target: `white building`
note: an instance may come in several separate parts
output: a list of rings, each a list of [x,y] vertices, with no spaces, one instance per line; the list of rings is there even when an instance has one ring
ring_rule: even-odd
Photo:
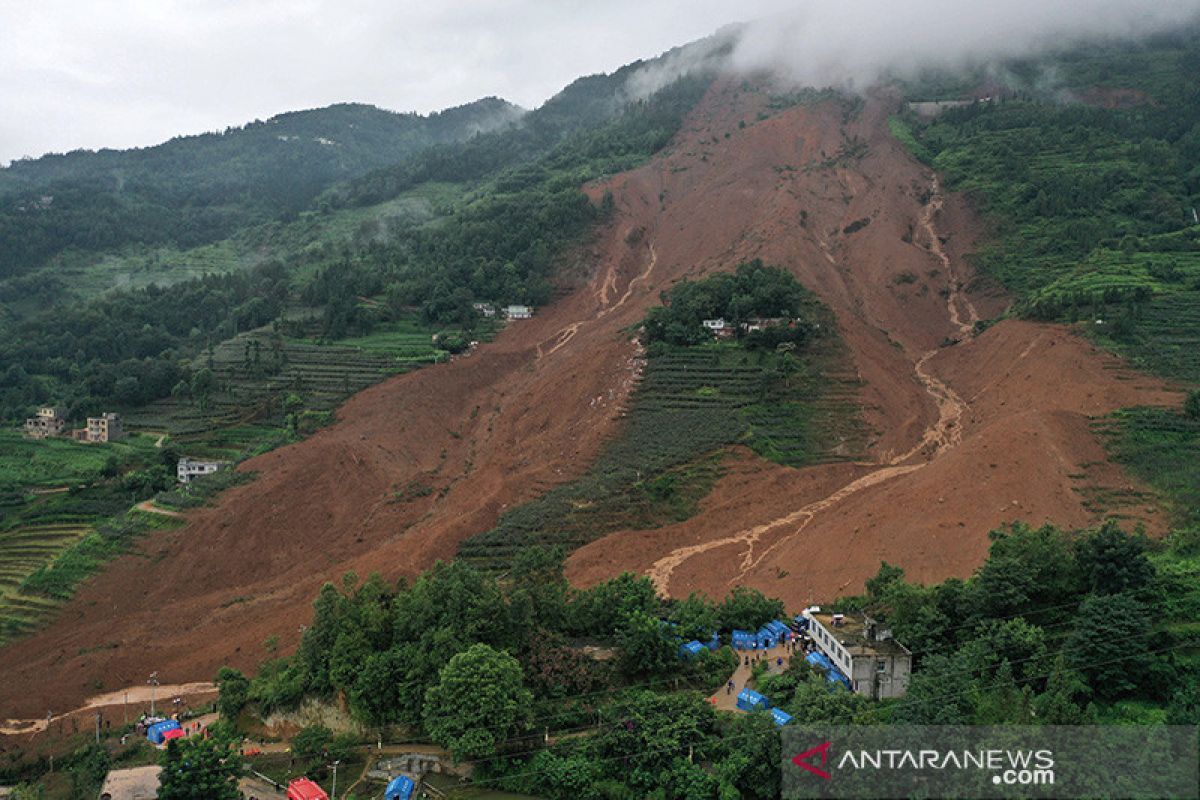
[[[505,311],[506,317],[510,319],[528,319],[532,317],[532,310],[529,306],[521,305],[508,305]]]
[[[841,613],[822,612],[817,608],[804,610],[803,616],[808,622],[808,633],[815,644],[851,682],[853,692],[874,699],[902,697],[906,694],[911,673],[912,659],[911,653],[894,639],[890,630],[861,612]]]
[[[706,319],[702,320],[702,325],[707,329],[714,332],[724,330],[726,327],[726,321],[722,318],[717,318],[713,319]]]
[[[180,483],[189,484],[193,479],[218,472],[227,466],[227,462],[195,460],[181,457],[177,465],[177,477]]]
[[[496,316],[496,307],[489,303],[476,302],[472,304],[473,309],[485,318],[491,318]]]

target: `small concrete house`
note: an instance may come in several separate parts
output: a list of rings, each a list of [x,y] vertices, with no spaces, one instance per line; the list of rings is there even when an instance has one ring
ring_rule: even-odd
[[[100,416],[87,418],[86,436],[85,440],[89,442],[113,442],[124,438],[122,421],[119,415],[115,413],[107,412]]]
[[[24,433],[31,438],[40,439],[59,436],[66,432],[67,422],[62,409],[55,407],[42,407],[38,411],[36,416],[25,420]]]
[[[489,303],[485,303],[478,302],[471,304],[474,310],[485,318],[492,318],[496,316],[496,307]]]
[[[508,305],[505,311],[506,317],[510,319],[531,319],[533,311],[529,306],[521,305]]]
[[[808,622],[808,632],[814,643],[851,682],[852,691],[869,698],[880,699],[903,697],[907,692],[912,666],[912,653],[894,639],[890,630],[862,612],[833,613],[814,608],[804,610],[803,616]]]
[[[227,462],[216,461],[194,460],[185,457],[180,459],[177,464],[177,478],[180,483],[188,484],[197,477],[213,474],[227,467]]]

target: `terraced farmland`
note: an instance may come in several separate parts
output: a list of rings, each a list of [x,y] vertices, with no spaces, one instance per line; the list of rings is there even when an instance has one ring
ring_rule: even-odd
[[[385,378],[445,359],[448,354],[432,345],[431,331],[411,321],[384,325],[370,335],[329,344],[281,336],[269,326],[246,332],[215,347],[210,356],[201,356],[192,366],[212,369],[215,389],[204,402],[183,398],[163,399],[127,415],[127,424],[143,429],[169,431],[175,438],[186,443],[210,446],[218,455],[229,456],[240,452],[238,448],[261,441],[264,430],[250,423],[266,421],[278,425],[282,419],[284,398],[293,394],[300,398],[305,409],[328,412],[351,395]]]
[[[466,540],[459,554],[483,569],[504,569],[519,550],[532,545],[560,545],[571,551],[610,532],[624,528],[645,529],[688,519],[721,473],[721,450],[731,444],[744,444],[768,459],[792,466],[853,458],[864,450],[865,433],[856,414],[858,386],[833,342],[821,343],[822,359],[797,359],[771,352],[751,352],[731,343],[688,348],[671,348],[650,357],[625,414],[625,430],[604,448],[589,471],[577,481],[554,489],[504,515],[495,529]]]
[[[1200,385],[1200,289],[1162,295],[1139,307],[1136,312],[1136,323],[1132,336],[1117,339],[1101,334],[1099,338],[1125,356],[1138,367],[1177,380]]]
[[[62,523],[29,526],[9,531],[0,531],[0,645],[32,629],[43,615],[58,605],[54,599],[22,591],[22,587],[29,576],[86,536],[92,529],[91,525]]]

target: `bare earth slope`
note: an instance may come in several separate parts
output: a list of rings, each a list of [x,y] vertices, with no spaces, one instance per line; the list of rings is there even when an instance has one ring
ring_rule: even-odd
[[[940,344],[1002,307],[1003,297],[974,295],[962,253],[971,246],[972,217],[886,134],[887,100],[874,99],[852,120],[833,104],[792,108],[755,122],[768,100],[724,82],[711,90],[667,153],[588,192],[613,191],[618,215],[583,255],[583,287],[468,357],[390,380],[349,400],[333,428],[244,465],[261,476],[223,495],[217,507],[193,513],[187,527],[148,540],[85,587],[45,631],[0,651],[0,718],[44,715],[46,708],[74,707],[97,688],[139,684],[154,669],[167,681],[208,680],[222,663],[248,668],[267,656],[261,642],[276,634],[285,650],[293,646],[319,584],[350,570],[408,576],[452,555],[464,537],[491,528],[502,511],[580,473],[609,434],[637,373],[636,349],[627,332],[673,281],[756,257],[791,269],[833,308],[866,387],[862,397],[868,422],[876,432],[867,462],[792,470],[742,456],[719,483],[696,519],[656,531],[621,531],[578,551],[569,562],[569,576],[585,585],[626,569],[645,570],[672,595],[699,588],[717,594],[736,581],[754,584],[795,604],[860,586],[884,558],[927,580],[969,573],[983,556],[988,529],[1013,517],[1075,525],[1094,521],[1076,488],[1079,464],[1103,457],[1085,418],[1124,405],[1175,401],[1166,389],[1115,364],[1059,328],[1012,322],[997,325],[975,341],[941,349]]]

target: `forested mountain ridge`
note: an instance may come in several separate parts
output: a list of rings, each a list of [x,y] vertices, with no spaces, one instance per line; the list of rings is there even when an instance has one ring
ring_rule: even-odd
[[[332,184],[408,158],[434,145],[449,144],[513,124],[524,111],[500,98],[491,97],[429,115],[401,114],[362,104],[345,104],[287,113],[223,131],[175,138],[157,146],[124,150],[75,151],[16,161],[0,173],[0,277],[12,277],[30,271],[65,249],[98,251],[133,243],[168,243],[188,247],[222,238],[240,228],[297,213]]]

